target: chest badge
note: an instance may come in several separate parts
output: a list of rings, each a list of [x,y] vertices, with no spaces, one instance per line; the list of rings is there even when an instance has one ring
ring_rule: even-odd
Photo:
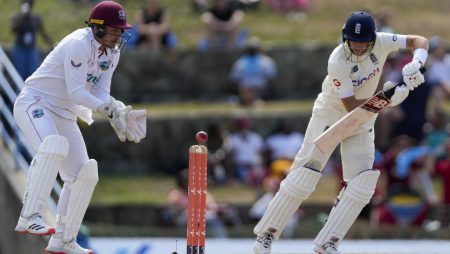
[[[373,64],[378,65],[378,59],[374,53],[371,53],[370,56],[370,60],[371,60]]]
[[[111,61],[109,60],[105,61],[100,61],[99,63],[99,67],[101,71],[106,71],[110,68],[111,64]]]

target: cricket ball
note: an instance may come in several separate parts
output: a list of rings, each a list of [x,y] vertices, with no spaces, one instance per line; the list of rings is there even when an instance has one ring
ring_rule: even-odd
[[[208,139],[208,135],[207,133],[203,131],[199,131],[198,133],[197,131],[196,138],[196,139],[198,143],[203,143],[207,141]]]

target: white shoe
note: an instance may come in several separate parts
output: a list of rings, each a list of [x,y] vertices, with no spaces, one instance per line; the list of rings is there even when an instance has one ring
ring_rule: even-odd
[[[82,248],[83,247],[79,246],[75,239],[69,242],[64,242],[60,239],[54,238],[56,237],[51,237],[51,238],[47,247],[45,250],[46,252],[54,254],[93,254],[95,253],[91,250]]]
[[[25,218],[21,216],[19,218],[17,225],[15,229],[16,232],[25,234],[42,235],[51,235],[55,233],[55,229],[54,228],[47,225],[43,220],[41,215],[40,214],[36,214],[30,218]]]
[[[257,235],[257,238],[254,244],[254,254],[271,254],[271,246],[273,239],[273,234],[267,232],[262,234]]]
[[[328,242],[321,246],[318,246],[314,247],[315,254],[342,254],[342,253],[338,251],[336,246],[334,243],[330,242]]]

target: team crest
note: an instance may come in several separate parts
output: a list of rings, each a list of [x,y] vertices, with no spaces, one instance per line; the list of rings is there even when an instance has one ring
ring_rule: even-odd
[[[103,71],[104,71],[108,70],[111,64],[111,61],[109,60],[105,61],[103,61],[99,62],[99,68]]]
[[[32,111],[32,117],[35,118],[42,118],[40,117],[44,116],[44,112],[42,108],[39,108]]]
[[[351,74],[358,72],[358,65],[354,65],[356,66],[353,66],[351,72],[353,73]]]
[[[119,13],[119,19],[123,21],[125,21],[126,17],[125,11],[123,10],[119,10],[118,15]]]
[[[378,59],[373,52],[372,54],[371,52],[370,57],[370,58],[373,63],[373,64],[377,65],[378,63]]]

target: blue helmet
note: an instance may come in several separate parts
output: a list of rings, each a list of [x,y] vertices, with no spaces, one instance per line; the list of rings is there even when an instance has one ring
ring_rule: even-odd
[[[361,11],[357,11],[352,13],[351,13],[344,25],[342,32],[343,42],[347,41],[347,40],[359,42],[374,42],[376,37],[376,27],[375,22],[371,15],[365,12]]]

